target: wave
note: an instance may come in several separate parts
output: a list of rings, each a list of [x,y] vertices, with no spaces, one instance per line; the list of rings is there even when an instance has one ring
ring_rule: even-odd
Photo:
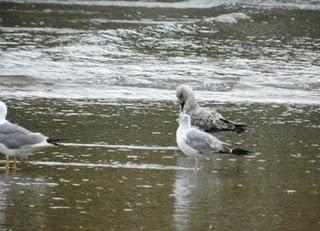
[[[73,89],[67,88],[54,91],[50,91],[46,92],[42,90],[37,91],[35,88],[33,91],[26,92],[25,90],[7,91],[2,91],[0,97],[4,99],[16,98],[20,99],[27,98],[33,98],[70,99],[106,99],[112,101],[128,101],[176,101],[175,90],[139,88],[129,88],[123,89],[122,87],[114,88],[113,86],[112,90],[108,89]],[[297,90],[283,89],[279,90],[278,88],[266,90],[262,88],[248,91],[236,90],[236,89],[230,92],[217,92],[200,90],[196,91],[197,97],[200,101],[206,102],[211,101],[231,103],[267,103],[290,104],[319,105],[320,94],[314,91]],[[101,145],[101,147],[119,148],[138,149],[143,149],[174,150],[174,147],[143,147],[123,146]],[[100,146],[95,144],[92,146]],[[76,145],[81,146],[81,143]]]
[[[244,1],[240,1],[238,2],[243,2],[244,6],[256,8],[279,9],[289,9],[312,10],[320,10],[320,3],[319,1],[301,0],[281,0],[283,1],[275,0],[248,0]]]
[[[248,7],[257,8],[267,8],[272,9],[277,8],[290,9],[313,10],[320,10],[320,1],[296,0],[232,0],[192,0],[171,2],[151,1],[142,0],[140,1],[119,1],[97,0],[90,1],[86,0],[22,0],[0,0],[0,2],[25,3],[57,4],[66,5],[100,6],[130,7],[147,8],[165,8],[186,9],[190,8],[197,9],[209,9],[214,7],[225,6],[229,7],[232,6]]]
[[[320,104],[319,59],[320,39],[315,38],[317,21],[316,12],[304,12],[300,23],[295,20],[288,32],[280,29],[287,23],[287,18],[275,21],[271,13],[265,20],[269,24],[261,24],[256,14],[250,10],[225,10],[221,9],[201,18],[197,13],[191,17],[172,17],[166,18],[161,15],[155,18],[142,14],[142,18],[104,17],[98,14],[88,20],[97,27],[81,27],[77,29],[34,26],[21,25],[21,27],[5,26],[0,27],[1,36],[0,45],[6,48],[1,51],[0,98],[35,98],[105,99],[113,101],[121,100],[176,101],[175,90],[179,84],[187,84],[196,90],[199,98],[204,101],[269,103],[310,104]],[[247,4],[247,1],[205,1],[199,1],[199,5],[238,3]],[[185,1],[173,3],[153,2],[146,3],[148,4],[195,4],[195,1]],[[304,4],[306,1],[285,1],[284,4]],[[305,27],[309,35],[300,29],[301,24]],[[305,26],[305,19],[310,19],[309,27]],[[253,1],[252,4],[262,5],[261,1]],[[265,31],[275,31],[266,36]],[[96,1],[103,4],[111,1]],[[282,33],[288,34],[285,40]],[[76,17],[75,21],[84,22]],[[66,1],[70,4],[78,1]],[[251,31],[256,31],[258,35],[254,35]],[[295,38],[290,35],[294,31]],[[139,5],[146,2],[138,1]],[[288,18],[295,17],[292,13]],[[127,4],[137,4],[131,1]],[[273,23],[280,23],[275,27]],[[310,1],[310,6],[315,5]]]
[[[227,5],[237,3],[237,0],[194,0],[182,1],[172,2],[150,1],[106,1],[102,0],[98,1],[92,0],[94,1],[80,0],[49,0],[51,1],[43,0],[5,0],[5,2],[22,3],[38,3],[51,4],[74,5],[99,6],[105,6],[128,7],[151,8],[172,8],[181,9],[194,8],[203,9],[215,7],[223,5]]]

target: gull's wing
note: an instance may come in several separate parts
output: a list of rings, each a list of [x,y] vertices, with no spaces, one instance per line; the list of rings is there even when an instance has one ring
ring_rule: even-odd
[[[234,132],[240,133],[246,130],[246,125],[242,124],[238,124],[234,122],[224,118],[220,113],[213,109],[201,108],[199,108],[189,113],[192,119],[192,124],[207,132],[231,131],[236,131]]]
[[[189,128],[186,135],[187,140],[186,142],[189,146],[198,151],[201,153],[215,152],[219,152],[219,146],[223,143],[210,134],[207,133],[199,130],[195,128]]]
[[[27,145],[31,145],[39,143],[41,143],[46,137],[39,133],[33,133],[24,128],[17,125],[15,125],[9,122],[6,122],[0,125],[0,144],[4,144],[7,148],[12,149],[18,149],[22,147]]]
[[[222,125],[220,120],[222,117],[217,111],[213,110],[209,110],[205,108],[196,108],[198,109],[192,111],[189,113],[191,117],[192,121],[192,125],[199,127],[202,130],[210,132],[213,131],[220,131],[222,126],[220,125]]]

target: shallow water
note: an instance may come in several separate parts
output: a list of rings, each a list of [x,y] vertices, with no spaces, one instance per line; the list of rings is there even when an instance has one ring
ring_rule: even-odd
[[[6,101],[11,106],[9,114],[10,119],[33,130],[69,138],[67,146],[40,151],[20,163],[16,172],[1,171],[1,190],[0,217],[2,229],[24,230],[80,230],[119,230],[154,229],[157,223],[157,230],[206,230],[210,229],[229,230],[238,227],[245,230],[268,230],[272,229],[301,230],[316,230],[320,227],[319,186],[320,159],[319,126],[319,106],[248,104],[203,104],[207,106],[215,107],[229,117],[250,124],[249,131],[241,135],[222,133],[217,135],[222,139],[245,147],[255,152],[249,156],[215,155],[197,159],[188,158],[175,148],[175,135],[178,106],[170,102],[112,102],[101,100],[79,100],[25,99]]]
[[[275,1],[246,0],[214,1],[201,0],[179,1],[90,1],[0,0],[0,99],[9,105],[9,120],[36,131],[49,135],[68,139],[65,146],[40,151],[19,163],[17,172],[0,169],[0,230],[7,230],[260,230],[320,230],[320,179],[320,115],[320,27],[320,2],[303,0]],[[175,89],[181,83],[189,84],[195,89],[202,106],[215,107],[226,117],[249,125],[249,130],[242,134],[218,133],[217,138],[253,150],[250,156],[215,155],[196,159],[187,158],[176,148],[175,135],[179,107],[176,102]]]

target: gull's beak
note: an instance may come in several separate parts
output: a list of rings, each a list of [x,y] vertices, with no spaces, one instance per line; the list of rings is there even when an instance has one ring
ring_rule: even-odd
[[[185,103],[185,101],[183,101],[180,103],[181,109],[181,111],[183,111]]]

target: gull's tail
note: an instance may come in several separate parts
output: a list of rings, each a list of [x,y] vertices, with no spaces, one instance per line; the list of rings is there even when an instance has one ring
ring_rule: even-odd
[[[239,155],[247,155],[251,152],[250,151],[240,148],[233,148],[232,150],[232,154]]]
[[[67,141],[67,139],[63,139],[51,137],[49,137],[48,139],[47,137],[47,142],[56,146],[58,146],[63,145],[59,143],[62,141]]]
[[[228,131],[233,131],[239,134],[247,130],[247,125],[243,124],[239,124],[232,121],[228,120],[224,118],[219,119],[224,122],[227,128],[223,130]]]

